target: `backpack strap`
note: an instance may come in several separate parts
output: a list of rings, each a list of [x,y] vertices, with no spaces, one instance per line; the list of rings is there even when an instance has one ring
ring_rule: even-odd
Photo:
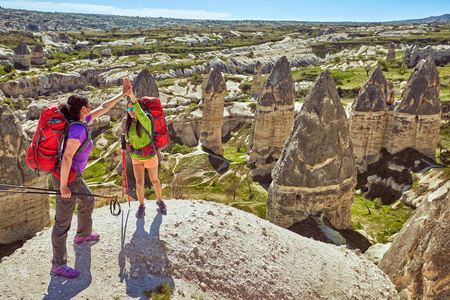
[[[148,144],[152,144],[155,150],[157,151],[157,147],[156,144],[153,139],[153,135],[149,133],[149,131],[143,126],[142,125],[140,129],[145,132],[148,136],[150,140],[150,143]],[[148,117],[151,121],[152,125],[152,130],[153,132],[155,128],[154,123],[154,119],[152,114],[146,111],[146,113]],[[131,144],[130,151],[133,152],[134,152],[139,155],[143,155],[143,150],[141,149],[135,149]],[[132,121],[132,123],[137,123],[137,121]]]
[[[86,123],[79,121],[69,121],[69,124],[65,133],[64,144],[64,148],[67,141],[68,134],[70,126],[77,124],[81,125],[86,129],[87,135],[86,140],[82,146],[75,152],[74,156],[78,155],[80,153],[88,147],[90,143],[91,139],[91,133]],[[78,171],[77,176],[81,176],[81,174],[80,169],[78,164],[77,162]]]
[[[67,133],[68,133],[70,126],[77,124],[81,125],[85,128],[87,133],[87,137],[85,143],[78,149],[74,155],[75,156],[77,155],[87,148],[91,140],[91,133],[89,128],[86,123],[79,121],[71,121],[67,129]]]

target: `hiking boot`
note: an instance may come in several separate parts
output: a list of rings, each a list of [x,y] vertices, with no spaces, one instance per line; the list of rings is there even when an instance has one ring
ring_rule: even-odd
[[[143,205],[139,205],[138,211],[136,213],[136,218],[143,218],[145,215],[145,205],[141,204]]]
[[[159,210],[163,215],[165,215],[167,214],[167,210],[165,204],[163,200],[157,200],[156,202],[157,206],[158,204]]]
[[[67,266],[66,264],[63,265],[59,267],[55,267],[53,264],[50,273],[52,275],[58,276],[62,276],[68,278],[74,278],[78,277],[80,273],[76,270]]]
[[[100,236],[100,235],[96,233],[92,233],[91,236],[87,237],[81,237],[75,236],[74,241],[75,244],[80,244],[86,241],[98,241]]]

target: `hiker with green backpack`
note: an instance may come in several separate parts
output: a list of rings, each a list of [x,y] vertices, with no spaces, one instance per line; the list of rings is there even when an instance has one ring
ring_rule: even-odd
[[[60,166],[53,172],[52,183],[55,190],[59,190],[61,194],[56,197],[55,220],[52,233],[53,256],[51,274],[68,278],[75,278],[79,275],[78,271],[67,266],[67,251],[66,246],[67,234],[70,228],[75,204],[78,204],[77,221],[78,228],[74,240],[74,244],[80,244],[86,241],[99,241],[99,234],[92,232],[92,214],[94,206],[94,197],[72,193],[79,193],[92,194],[86,183],[81,176],[87,164],[88,158],[93,145],[87,125],[107,112],[121,99],[128,94],[131,89],[131,82],[125,77],[123,84],[123,92],[104,102],[98,107],[91,111],[91,104],[86,96],[78,94],[72,95],[68,98],[67,104],[60,104],[59,109],[69,123],[68,132],[64,147]]]
[[[159,98],[144,97],[138,101],[130,88],[128,95],[131,100],[127,106],[127,116],[125,128],[125,134],[130,145],[130,148],[134,175],[136,180],[136,192],[138,200],[140,204],[136,213],[136,218],[143,218],[145,214],[144,194],[145,172],[147,170],[155,192],[160,213],[167,214],[166,206],[162,198],[162,188],[158,173],[158,167],[159,163],[157,153],[158,149],[161,149],[169,144],[169,138],[167,125]]]

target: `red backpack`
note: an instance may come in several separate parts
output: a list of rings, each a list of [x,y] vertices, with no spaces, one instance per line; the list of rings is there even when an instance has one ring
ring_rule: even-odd
[[[36,130],[32,141],[27,150],[26,159],[27,165],[36,171],[39,176],[39,171],[50,173],[55,171],[59,165],[61,160],[61,151],[62,145],[65,140],[70,126],[74,124],[79,124],[84,126],[87,131],[87,138],[85,143],[79,148],[75,154],[76,156],[88,146],[91,139],[90,131],[85,123],[78,121],[68,121],[59,109],[59,105],[51,105],[43,110],[40,116]]]
[[[141,156],[152,156],[156,155],[157,150],[166,147],[169,143],[169,137],[167,124],[160,100],[154,97],[146,97],[146,96],[141,99],[144,103],[146,108],[145,111],[147,115],[151,121],[152,133],[149,133],[142,125],[141,128],[150,138],[151,143],[140,149],[136,149],[131,146],[130,150]]]

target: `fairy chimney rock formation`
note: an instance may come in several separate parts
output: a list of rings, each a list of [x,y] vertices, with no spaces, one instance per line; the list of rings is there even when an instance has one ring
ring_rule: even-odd
[[[50,225],[49,206],[49,195],[22,194],[12,193],[0,193],[0,244],[7,244],[27,239],[33,236],[37,232]],[[0,105],[0,116],[3,126],[0,127],[0,183],[9,185],[26,186],[41,188],[47,188],[47,176],[37,177],[34,171],[26,165],[25,156],[30,140],[23,131],[20,122],[6,105]]]
[[[378,266],[387,274],[395,285],[401,299],[449,299],[450,293],[450,255],[449,251],[450,235],[450,195],[444,185],[441,189],[429,195],[427,201],[423,201],[417,210],[413,213],[393,240],[392,245],[382,258]]]
[[[38,44],[33,48],[33,49],[31,53],[31,64],[36,65],[41,65],[46,64],[46,59],[44,56],[43,49],[42,45]]]
[[[202,102],[205,97],[205,92],[206,86],[208,82],[211,72],[211,68],[209,63],[208,63],[205,68],[205,73],[203,74],[202,89]]]
[[[385,140],[388,135],[386,131],[386,125],[388,106],[394,102],[394,93],[392,84],[386,80],[379,65],[374,70],[365,84],[361,89],[355,101],[352,106],[352,110],[350,114],[351,134],[356,165],[358,172],[364,172],[369,164],[377,161],[380,157],[380,151],[385,145]]]
[[[392,43],[389,45],[388,52],[386,57],[386,61],[388,62],[391,62],[395,60],[395,54],[396,48],[394,43]]]
[[[147,68],[144,68],[137,76],[134,81],[133,88],[135,95],[137,99],[140,99],[145,96],[159,98],[159,91],[156,82],[155,78],[153,77]]]
[[[265,82],[263,89],[258,99],[251,136],[251,148],[246,162],[252,169],[252,174],[255,181],[266,183],[271,183],[271,173],[274,166],[280,156],[293,124],[295,112],[294,105],[296,97],[294,81],[291,73],[289,60],[284,56],[279,59]]]
[[[258,98],[261,92],[262,88],[261,81],[262,83],[262,65],[260,61],[257,61],[256,66],[255,64],[253,79],[251,89],[251,95],[256,99]]]
[[[219,69],[214,69],[211,73],[205,88],[203,114],[201,126],[200,141],[203,147],[215,154],[219,155],[223,155],[221,130],[222,131],[224,108],[224,97],[227,90],[225,81]]]
[[[298,114],[281,155],[272,172],[273,180],[269,188],[267,203],[267,219],[280,226],[288,228],[312,215],[321,214],[325,217],[338,229],[343,229],[351,227],[351,207],[354,201],[354,187],[356,183],[356,170],[350,133],[350,125],[330,73],[327,69],[319,75]]]
[[[14,54],[13,58],[14,62],[14,65],[16,69],[24,70],[28,70],[31,64],[31,57],[30,52],[27,46],[24,42],[20,42],[18,46],[14,49]]]
[[[393,113],[389,114],[390,119],[388,120],[390,137],[387,143],[387,149],[390,153],[394,154],[406,148],[410,147],[433,159],[435,158],[435,150],[438,142],[441,117],[441,102],[439,97],[440,85],[439,73],[433,59],[430,55],[426,60],[421,60],[416,66],[409,76],[406,87],[399,102],[391,106]]]

